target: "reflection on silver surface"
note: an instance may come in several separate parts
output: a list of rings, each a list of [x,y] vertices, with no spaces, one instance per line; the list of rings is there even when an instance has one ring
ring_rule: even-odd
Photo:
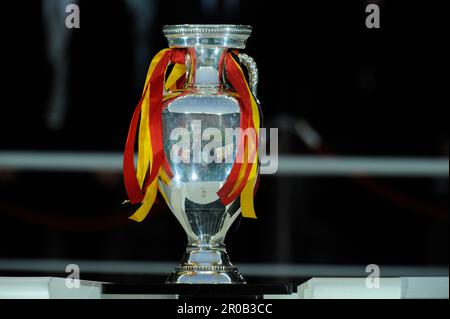
[[[169,185],[159,182],[169,200],[169,206],[187,234],[189,245],[181,264],[169,281],[184,282],[231,282],[241,277],[237,274],[231,275],[236,270],[229,262],[223,243],[226,233],[240,212],[239,203],[235,202],[225,207],[220,201],[217,193],[224,183],[229,173],[236,154],[236,145],[233,144],[232,162],[205,162],[201,155],[199,161],[194,161],[198,154],[189,153],[189,163],[175,163],[170,155],[173,146],[177,141],[171,140],[170,135],[173,129],[180,127],[186,128],[191,132],[198,130],[203,133],[205,129],[211,127],[218,128],[225,138],[224,128],[237,128],[240,124],[239,104],[236,100],[224,94],[215,93],[209,95],[192,93],[175,100],[167,106],[163,114],[163,125],[164,147],[174,179]],[[199,146],[202,151],[208,141],[202,140]],[[201,123],[201,127],[195,127],[196,123]]]
[[[250,37],[252,30],[252,26],[242,25],[195,25],[187,24],[185,25],[171,25],[163,27],[163,31],[169,42],[169,46],[174,47],[210,47],[224,47],[229,48],[244,49],[248,38]]]
[[[181,263],[168,279],[168,283],[245,283],[244,279],[230,262],[224,243],[226,233],[241,211],[239,199],[226,206],[221,203],[217,193],[224,184],[231,170],[236,154],[236,138],[227,141],[225,129],[236,129],[240,127],[240,108],[237,99],[225,89],[221,80],[223,60],[228,48],[243,48],[252,28],[247,26],[189,25],[167,26],[163,30],[171,46],[188,47],[187,68],[190,72],[184,95],[168,100],[163,113],[163,130],[164,150],[174,177],[168,185],[160,180],[159,184],[166,195],[169,207],[186,232],[188,239],[188,246]],[[210,150],[213,155],[222,154],[213,161],[206,160],[209,152],[202,152],[211,140],[206,130],[213,127],[221,136],[220,145]],[[186,129],[184,135],[177,136],[174,132],[179,128]],[[189,145],[179,143],[187,139]]]

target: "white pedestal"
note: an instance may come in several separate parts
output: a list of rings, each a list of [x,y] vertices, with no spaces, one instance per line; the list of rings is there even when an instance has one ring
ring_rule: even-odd
[[[301,299],[416,299],[449,299],[449,277],[400,277],[398,278],[380,278],[378,283],[375,288],[373,283],[366,284],[367,278],[313,278],[298,287],[298,297]]]

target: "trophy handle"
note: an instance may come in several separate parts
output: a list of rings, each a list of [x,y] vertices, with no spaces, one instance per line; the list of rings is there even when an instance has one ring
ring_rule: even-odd
[[[258,76],[259,72],[258,71],[257,65],[253,58],[246,54],[242,53],[241,52],[238,56],[239,62],[244,65],[247,69],[249,77],[249,85],[257,103],[260,104],[260,102],[257,96],[257,87],[259,79]]]

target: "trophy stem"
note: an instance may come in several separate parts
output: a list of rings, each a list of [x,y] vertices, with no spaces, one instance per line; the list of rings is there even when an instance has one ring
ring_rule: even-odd
[[[166,282],[172,284],[180,283],[185,284],[246,284],[245,280],[235,267],[231,263],[224,244],[203,244],[197,245],[188,243],[187,248],[180,265],[175,267],[174,271],[168,278]]]
[[[223,62],[227,49],[222,47],[211,47],[197,46],[197,47],[189,49],[190,56],[190,64],[189,69],[192,73],[188,80],[187,87],[202,90],[217,91],[222,84],[219,76],[222,74],[221,66]]]

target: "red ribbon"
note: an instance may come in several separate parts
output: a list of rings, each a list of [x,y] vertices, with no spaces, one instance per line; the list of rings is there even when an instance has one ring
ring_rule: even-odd
[[[168,49],[156,66],[140,100],[133,114],[125,147],[123,166],[125,185],[129,200],[133,205],[142,202],[147,188],[158,177],[161,166],[171,178],[170,168],[163,149],[162,132],[162,117],[165,74],[169,63],[185,64],[185,49]],[[258,146],[256,141],[256,147],[250,155],[244,154],[248,141],[248,136],[241,136],[238,142],[236,158],[229,175],[223,186],[217,193],[222,203],[227,205],[234,201],[240,194],[245,186],[251,171],[256,151]],[[140,187],[136,177],[134,157],[136,132],[139,120],[142,105],[145,98],[150,99],[149,124],[153,156],[151,170],[146,177],[142,190]],[[221,63],[225,63],[227,78],[239,96],[238,100],[241,112],[240,127],[243,133],[249,128],[254,130],[251,99],[246,80],[241,70],[233,59],[232,54],[228,53]],[[248,162],[242,179],[237,187],[236,186],[243,163],[239,162],[247,156]],[[180,85],[186,79],[180,79],[176,85]],[[195,54],[190,56],[195,62]]]
[[[221,201],[225,205],[227,205],[234,201],[240,194],[244,188],[250,174],[255,155],[254,151],[250,156],[244,153],[245,145],[248,145],[247,136],[244,138],[240,138],[238,145],[237,155],[230,174],[222,188],[217,193]],[[241,121],[240,126],[243,133],[247,128],[254,129],[254,125],[252,115],[252,109],[251,100],[247,86],[246,80],[241,71],[238,67],[230,52],[225,61],[225,65],[228,79],[233,87],[239,95],[239,102],[241,110]],[[242,165],[238,160],[244,158],[244,156],[249,157],[249,162],[244,173],[244,177],[237,188],[230,194],[237,182]]]
[[[145,89],[140,101],[134,111],[129,130],[125,147],[123,163],[124,180],[127,193],[129,199],[132,204],[140,203],[144,198],[147,187],[157,178],[161,165],[168,168],[167,160],[164,153],[162,141],[162,122],[163,98],[165,77],[165,73],[169,63],[176,63],[185,64],[185,50],[179,49],[169,49],[164,54],[156,66]],[[135,140],[138,123],[142,104],[145,98],[150,98],[149,124],[152,146],[153,160],[150,174],[146,177],[143,188],[141,189],[137,180],[134,162]],[[151,88],[149,93],[149,86]]]

